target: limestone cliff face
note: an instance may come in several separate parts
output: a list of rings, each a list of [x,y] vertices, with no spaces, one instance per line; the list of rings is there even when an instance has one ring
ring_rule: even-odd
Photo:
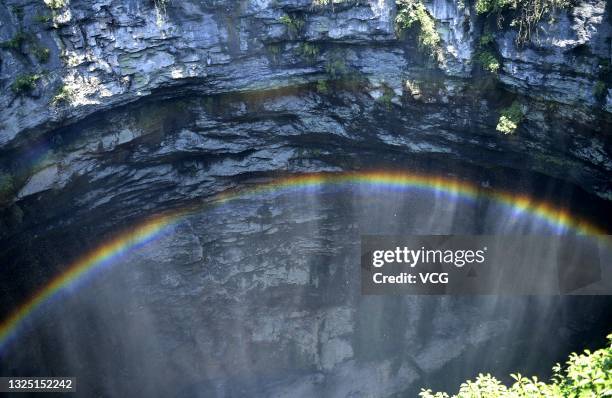
[[[610,47],[610,13],[605,1],[586,0],[556,14],[554,23],[541,22],[529,44],[518,47],[515,41],[516,31],[509,27],[495,32],[495,43],[502,59],[498,80],[478,73],[475,59],[483,24],[470,3],[436,0],[425,3],[442,38],[443,61],[435,66],[418,51],[411,35],[399,40],[394,29],[396,6],[393,0],[348,1],[326,6],[313,5],[310,1],[87,1],[71,0],[53,11],[42,1],[6,1],[0,7],[0,37],[5,40],[26,35],[19,47],[2,49],[0,112],[2,120],[0,146],[4,160],[41,137],[57,140],[61,133],[54,130],[72,126],[90,115],[106,113],[119,106],[156,98],[176,98],[188,95],[208,96],[295,87],[348,74],[361,80],[362,93],[370,94],[355,104],[366,108],[380,98],[393,104],[392,111],[399,119],[436,108],[440,113],[437,123],[448,125],[446,129],[428,122],[402,123],[378,135],[376,142],[385,142],[385,136],[396,135],[394,146],[404,152],[448,152],[473,162],[466,146],[479,146],[495,152],[501,163],[531,169],[578,183],[588,190],[608,198],[612,195],[609,174],[612,170],[609,139],[612,100],[609,81]],[[20,199],[84,174],[58,165],[76,158],[59,145],[54,146],[56,157],[17,175],[12,184]],[[504,137],[493,130],[501,108],[509,103],[514,95],[519,97],[527,117],[516,136]],[[113,136],[97,136],[96,141],[126,144],[139,136],[151,133],[146,128],[135,129],[120,121],[111,129]],[[23,75],[36,75],[33,87],[16,94],[10,86]],[[361,132],[350,131],[349,122],[338,118],[339,126],[349,140]],[[437,129],[430,140],[415,135],[410,130]],[[16,174],[15,162],[2,162],[3,173]],[[47,62],[37,60],[36,49],[50,49]],[[316,127],[324,134],[333,134],[324,124]],[[517,164],[516,157],[526,159]]]
[[[605,1],[585,0],[555,14],[553,24],[545,18],[527,44],[517,46],[513,27],[493,28],[493,44],[501,65],[498,74],[486,73],[476,61],[482,35],[491,30],[471,2],[425,1],[441,39],[441,58],[434,62],[416,44],[415,31],[398,36],[395,29],[396,5],[394,0],[343,1],[321,7],[307,0],[263,1],[161,1],[141,0],[65,1],[53,10],[42,1],[5,0],[0,6],[0,85],[0,239],[18,239],[69,225],[99,225],[101,230],[203,198],[267,174],[349,170],[376,167],[450,173],[462,178],[461,169],[477,169],[484,185],[492,181],[513,182],[523,173],[537,173],[564,181],[605,199],[612,198],[610,63],[610,8]],[[526,116],[514,135],[505,135],[495,130],[502,108],[519,101]],[[30,85],[15,86],[29,76]]]
[[[193,205],[225,190],[261,181],[278,174],[382,168],[422,171],[467,178],[486,187],[509,184],[528,193],[540,190],[551,196],[558,193],[541,181],[567,184],[599,204],[612,201],[612,97],[610,75],[611,40],[610,5],[604,0],[582,0],[539,24],[529,44],[516,45],[516,31],[507,26],[494,30],[492,43],[501,64],[497,74],[486,73],[476,60],[485,23],[470,1],[424,0],[441,38],[441,59],[434,61],[419,49],[413,31],[399,37],[395,30],[395,0],[348,0],[321,7],[310,0],[68,0],[52,11],[43,0],[5,0],[0,3],[0,201],[0,259],[6,280],[0,287],[0,308],[13,308],[28,293],[60,271],[66,260],[98,244],[111,232],[168,209]],[[463,212],[427,197],[402,208],[402,198],[378,198],[390,209],[385,220],[350,196],[339,200],[306,196],[298,203],[277,197],[243,202],[242,207],[192,215],[153,247],[129,256],[127,273],[111,277],[118,289],[95,285],[90,294],[67,303],[75,317],[56,335],[49,337],[43,325],[40,341],[70,340],[50,356],[61,362],[76,352],[97,358],[116,348],[110,342],[132,335],[120,352],[128,357],[152,351],[155,355],[145,372],[135,363],[133,374],[100,361],[89,372],[93,381],[98,371],[116,377],[124,391],[101,390],[94,382],[83,390],[103,396],[135,396],[133,377],[150,386],[149,396],[168,396],[173,392],[146,377],[161,372],[205,396],[394,396],[460,373],[465,354],[478,364],[493,348],[500,357],[525,350],[533,340],[545,346],[547,333],[532,333],[532,325],[555,325],[553,335],[567,343],[573,335],[560,317],[571,317],[582,331],[604,306],[601,302],[513,299],[495,301],[415,298],[362,298],[353,264],[361,226],[396,225],[399,214],[409,230],[432,234],[431,218],[442,220],[437,233],[492,231],[501,216],[486,203],[479,203],[485,222],[470,208]],[[512,136],[495,131],[501,110],[517,101],[526,116]],[[98,329],[90,320],[100,304],[90,297],[101,297],[114,308],[105,320],[117,330]],[[45,350],[32,349],[12,353],[15,364],[36,364]],[[140,339],[142,324],[160,328]],[[90,336],[100,337],[100,347],[91,347]],[[372,232],[396,233],[391,227]]]

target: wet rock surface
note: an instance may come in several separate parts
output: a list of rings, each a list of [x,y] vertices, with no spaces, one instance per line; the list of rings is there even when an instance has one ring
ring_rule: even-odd
[[[550,228],[527,215],[518,219],[510,209],[488,200],[461,201],[417,190],[383,191],[379,188],[347,185],[249,195],[195,212],[168,228],[151,243],[122,257],[104,272],[45,307],[4,355],[2,373],[78,374],[80,394],[110,396],[234,397],[245,396],[303,397],[415,396],[421,387],[447,388],[484,370],[503,378],[511,370],[547,377],[551,363],[561,360],[570,350],[597,344],[602,337],[592,331],[606,328],[606,311],[611,301],[605,297],[470,297],[362,296],[359,289],[359,235],[363,233],[391,234],[412,233],[548,233]]]
[[[54,13],[40,1],[6,1],[0,5],[0,42],[24,30],[30,35],[21,50],[1,48],[0,147],[0,300],[3,316],[76,258],[133,224],[169,209],[201,206],[215,194],[296,173],[383,169],[439,174],[546,199],[608,227],[612,194],[611,125],[609,81],[610,7],[606,1],[587,0],[557,14],[555,24],[542,23],[530,44],[518,47],[513,29],[502,29],[493,35],[502,60],[498,78],[482,72],[474,61],[483,27],[470,2],[464,7],[446,0],[424,2],[441,34],[444,62],[436,65],[417,48],[414,34],[399,38],[394,29],[395,1],[348,1],[329,7],[313,6],[310,1],[171,1],[164,7],[150,0],[72,1]],[[151,246],[133,254],[78,293],[46,308],[20,338],[29,349],[10,351],[1,369],[11,374],[80,374],[84,394],[108,396],[292,396],[413,396],[420,386],[452,387],[481,370],[494,370],[499,377],[517,369],[543,374],[572,349],[579,349],[603,336],[588,334],[611,326],[602,324],[610,300],[545,298],[487,299],[469,298],[361,297],[354,259],[361,233],[491,232],[507,226],[502,211],[484,201],[476,208],[426,197],[320,192],[309,195],[251,198],[227,207],[194,213]],[[494,130],[501,110],[517,99],[527,112],[515,135],[504,135]],[[10,86],[24,72],[40,75],[32,91],[18,94]],[[49,61],[41,64],[31,51],[38,45],[50,49]],[[296,28],[281,21],[282,16],[304,24]],[[95,373],[116,385],[96,383]],[[160,385],[159,374],[166,374],[169,382]],[[543,351],[526,354],[536,344]]]
[[[396,9],[394,1],[348,1],[332,6],[317,6],[308,1],[183,2],[165,1],[73,1],[53,12],[42,2],[6,1],[1,7],[3,23],[0,36],[8,40],[20,33],[28,33],[20,50],[3,49],[1,80],[6,89],[0,97],[2,119],[0,150],[5,155],[30,145],[34,138],[54,133],[60,126],[75,126],[87,116],[162,93],[164,98],[178,98],[188,91],[202,97],[217,94],[268,90],[348,77],[363,80],[370,97],[350,98],[362,110],[370,107],[372,98],[397,106],[393,113],[404,113],[411,123],[400,119],[402,126],[431,131],[437,123],[456,127],[451,134],[461,135],[461,140],[481,141],[481,133],[496,134],[493,127],[501,109],[518,97],[523,104],[527,119],[515,137],[492,137],[498,146],[520,145],[520,156],[527,159],[528,168],[557,176],[555,164],[572,169],[569,178],[603,197],[610,198],[610,96],[607,92],[610,58],[610,13],[606,1],[585,1],[554,15],[555,22],[542,21],[529,44],[518,46],[515,41],[516,31],[508,27],[493,33],[502,63],[498,80],[479,71],[475,56],[484,27],[471,5],[440,0],[425,2],[441,35],[444,60],[436,65],[419,51],[411,34],[398,38],[393,27]],[[437,152],[437,139],[446,133],[440,129],[439,135],[426,139],[404,132],[407,142],[397,141],[398,149],[410,150],[419,145],[422,152]],[[34,74],[39,77],[32,92],[16,93],[9,87],[23,74]],[[318,126],[333,137],[337,127],[350,128],[351,121],[341,115],[336,115],[337,126]],[[47,62],[38,62],[32,54],[41,46],[51,51]],[[3,173],[10,174],[15,164],[3,164]],[[433,106],[439,110],[424,120],[411,115],[430,115]],[[13,183],[19,191],[25,182],[23,178]],[[487,138],[480,145],[487,150],[491,143]],[[333,103],[322,102],[323,108],[333,108]]]

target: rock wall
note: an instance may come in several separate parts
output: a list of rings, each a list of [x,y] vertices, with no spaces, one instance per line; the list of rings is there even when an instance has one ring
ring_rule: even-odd
[[[0,298],[3,308],[12,308],[28,293],[60,271],[68,259],[91,248],[117,228],[161,211],[195,204],[225,190],[257,182],[278,174],[362,169],[376,167],[435,172],[529,193],[546,192],[548,200],[585,194],[592,207],[608,208],[612,193],[612,96],[610,92],[610,7],[606,1],[585,0],[555,14],[556,23],[542,22],[530,43],[518,47],[512,27],[494,30],[493,39],[502,65],[498,74],[485,73],[475,60],[487,22],[475,12],[472,2],[424,1],[442,40],[443,61],[434,63],[417,45],[413,30],[399,37],[395,30],[396,5],[393,0],[343,1],[322,7],[307,0],[246,1],[72,0],[53,11],[41,0],[7,0],[0,4],[0,87],[0,261],[4,266]],[[108,320],[110,325],[139,325],[155,320],[163,346],[157,341],[141,343],[162,348],[154,353],[171,364],[175,382],[191,383],[194,391],[215,391],[218,396],[258,395],[294,396],[366,394],[384,396],[416,391],[420,386],[452,374],[464,378],[458,358],[472,351],[475,364],[493,346],[500,356],[531,346],[522,325],[507,333],[508,325],[554,324],[554,337],[566,341],[589,324],[589,311],[567,316],[567,308],[584,304],[537,303],[549,317],[539,318],[530,300],[507,301],[491,306],[484,301],[360,299],[347,262],[321,257],[333,249],[355,251],[355,226],[344,202],[312,208],[286,203],[289,216],[316,209],[302,220],[321,240],[289,242],[302,228],[278,214],[252,207],[232,217],[195,216],[152,250],[130,261],[149,267],[124,276],[135,297],[125,297],[102,286],[94,290],[111,303],[129,303]],[[517,100],[526,117],[513,136],[495,131],[501,110]],[[245,247],[232,251],[237,235],[245,245],[270,251],[275,261],[252,262],[260,269],[237,268],[234,256],[246,258]],[[98,310],[80,307],[88,296],[74,301],[74,324],[57,333],[70,341]],[[108,342],[92,348],[94,357],[114,349],[94,323],[77,348],[87,346],[87,335]],[[279,266],[289,247],[314,261]],[[43,349],[16,354],[16,363],[37,363]],[[35,77],[32,85],[18,91],[14,85],[23,76]],[[205,254],[214,250],[228,254],[214,263]],[[138,318],[143,303],[151,307],[151,319]],[[414,348],[396,353],[392,340]],[[273,377],[284,366],[292,370],[281,379]],[[233,323],[235,316],[245,316],[242,330]],[[386,329],[401,330],[403,335],[384,336]],[[275,241],[259,240],[264,228]],[[567,318],[583,326],[567,330]],[[122,370],[101,366],[110,376]],[[114,395],[93,385],[91,392]],[[591,314],[607,306],[595,302]],[[59,336],[43,336],[39,341],[55,341]],[[243,285],[255,286],[251,292],[240,292]],[[436,332],[429,342],[418,337]],[[203,294],[202,285],[215,287]],[[40,48],[49,48],[48,60]],[[338,289],[343,277],[349,284]]]

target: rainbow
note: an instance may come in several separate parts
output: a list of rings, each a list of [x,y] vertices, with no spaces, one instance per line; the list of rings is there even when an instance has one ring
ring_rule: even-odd
[[[448,194],[453,197],[474,198],[485,196],[495,201],[508,206],[517,213],[526,213],[550,225],[559,233],[569,230],[586,235],[601,235],[607,232],[592,224],[574,217],[566,211],[548,203],[536,201],[526,196],[488,189],[484,189],[475,184],[446,177],[406,172],[378,171],[302,174],[280,178],[244,189],[227,191],[206,202],[207,206],[215,206],[230,202],[236,198],[273,192],[280,192],[305,189],[328,185],[361,185],[384,188],[403,189],[412,188]],[[77,260],[40,289],[0,323],[0,353],[15,338],[22,327],[37,309],[63,292],[72,290],[98,272],[110,267],[120,256],[153,240],[186,217],[198,210],[198,206],[191,207],[150,218],[118,235]]]

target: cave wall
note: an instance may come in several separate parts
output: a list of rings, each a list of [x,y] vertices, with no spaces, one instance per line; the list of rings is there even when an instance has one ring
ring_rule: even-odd
[[[20,32],[28,34],[20,49],[3,48],[0,81],[4,88],[0,97],[2,125],[0,132],[1,169],[4,176],[13,176],[3,190],[4,202],[13,202],[63,184],[68,179],[83,176],[85,171],[59,171],[60,165],[75,157],[58,142],[64,128],[85,128],[79,122],[129,103],[197,95],[203,97],[258,91],[263,92],[312,84],[310,92],[325,91],[329,101],[337,89],[321,82],[339,79],[358,80],[362,95],[351,99],[363,111],[382,102],[399,121],[376,139],[385,142],[385,136],[400,136],[393,145],[408,153],[451,152],[462,157],[461,148],[452,149],[458,142],[473,143],[494,152],[503,162],[569,180],[605,198],[610,198],[610,115],[612,100],[606,75],[610,57],[610,12],[606,1],[584,1],[556,13],[554,24],[543,20],[529,43],[519,46],[515,40],[517,32],[509,26],[495,30],[494,38],[502,66],[497,76],[484,73],[475,61],[479,40],[485,30],[482,16],[476,15],[473,4],[438,0],[425,3],[441,36],[442,59],[434,62],[419,50],[413,34],[397,35],[394,26],[396,7],[394,1],[348,1],[328,6],[317,6],[308,1],[169,1],[165,7],[151,1],[71,1],[53,11],[41,1],[7,1],[0,5],[0,38],[8,40]],[[505,136],[494,130],[501,110],[518,98],[527,117],[515,135]],[[96,139],[101,142],[116,141],[125,144],[141,135],[157,131],[149,126],[133,128],[120,121]],[[25,168],[16,162],[17,154],[41,140],[53,141],[53,157]],[[38,75],[34,89],[16,94],[10,87],[22,75]],[[364,133],[351,127],[348,118],[340,114],[337,127],[350,136]],[[48,62],[37,61],[35,48],[49,48]],[[304,22],[297,30],[282,21],[283,15]],[[288,106],[286,114],[300,108]],[[310,101],[291,97],[287,101]],[[304,123],[302,133],[312,127]],[[425,138],[421,131],[432,131]],[[332,126],[326,133],[335,135]]]
[[[433,61],[418,45],[414,30],[398,34],[395,29],[396,5],[394,1],[347,1],[320,7],[309,1],[169,1],[165,7],[154,1],[71,1],[53,11],[42,1],[6,1],[0,5],[0,59],[0,222],[1,256],[20,286],[36,286],[35,274],[45,281],[76,247],[57,248],[54,238],[82,233],[99,235],[164,210],[188,205],[248,181],[288,173],[384,168],[439,173],[530,193],[538,191],[534,178],[521,179],[521,174],[541,174],[608,201],[611,197],[610,97],[606,64],[610,57],[610,11],[606,1],[583,1],[554,14],[555,23],[543,20],[529,43],[518,46],[514,27],[498,25],[475,13],[473,2],[425,1],[441,38],[442,57]],[[480,38],[492,31],[501,66],[498,74],[487,73],[477,62]],[[526,116],[515,133],[507,136],[495,130],[502,109],[519,100]],[[12,85],[23,74],[40,75],[31,91],[15,92]],[[16,49],[5,44],[20,33],[26,38]],[[45,63],[35,55],[40,47],[51,50]],[[596,86],[604,81],[608,96],[596,95]],[[283,21],[283,16],[304,23],[296,28]],[[552,190],[560,201],[575,194]]]
[[[72,0],[53,12],[43,1],[6,0],[0,4],[0,41],[6,42],[22,30],[28,37],[19,48],[0,48],[0,306],[6,313],[77,256],[139,219],[177,207],[192,206],[230,188],[260,182],[281,174],[365,169],[373,167],[439,173],[469,179],[486,187],[506,187],[527,193],[546,191],[548,200],[573,195],[575,189],[586,195],[591,206],[608,209],[612,198],[611,96],[609,74],[611,28],[609,6],[605,0],[578,1],[570,8],[556,12],[554,24],[542,21],[530,43],[519,46],[515,30],[507,26],[493,31],[501,66],[497,75],[484,72],[475,60],[487,22],[474,12],[474,2],[424,1],[442,39],[442,59],[432,60],[417,46],[415,32],[396,34],[394,0],[346,1],[320,7],[307,0],[171,1],[164,7],[152,0]],[[130,389],[130,376],[142,381],[162,370],[194,390],[236,396],[244,393],[283,396],[348,396],[359,391],[380,397],[416,391],[427,383],[462,379],[465,360],[486,368],[499,365],[495,360],[550,338],[567,348],[586,342],[574,340],[599,318],[607,303],[560,299],[361,298],[349,259],[356,250],[359,229],[343,203],[277,203],[272,200],[267,208],[285,208],[286,214],[269,213],[269,220],[261,220],[261,201],[248,202],[242,214],[195,214],[150,250],[131,255],[128,274],[108,275],[121,294],[94,284],[90,292],[65,303],[75,316],[56,333],[52,309],[37,332],[44,334],[27,351],[15,354],[15,364],[34,363],[80,351],[82,363],[114,349],[101,324],[126,325],[110,334],[120,341],[137,342],[143,324],[161,328],[151,335],[160,340],[143,341],[142,350],[154,347],[164,366],[154,361],[141,373],[122,373],[105,360],[90,368],[91,392],[113,394],[95,383],[94,372],[121,378],[121,388]],[[496,131],[500,110],[519,100],[525,112],[525,119],[511,136]],[[16,93],[11,86],[22,74],[39,75],[32,90]],[[270,258],[237,265],[255,247]],[[97,319],[100,296],[117,310]],[[309,261],[282,262],[289,249],[301,254]],[[43,353],[46,343],[65,338],[67,346]],[[318,238],[276,243],[305,231]],[[284,15],[304,22],[295,30],[280,20]],[[46,63],[36,58],[37,46],[51,50]],[[119,352],[138,358],[139,352],[123,346]],[[550,185],[572,185],[571,195]],[[102,344],[89,347],[87,338],[99,337]],[[444,203],[416,214],[445,209]],[[509,372],[522,358],[504,364]],[[172,391],[151,389],[150,396]],[[553,347],[545,358],[558,358]],[[497,355],[481,360],[493,348]]]

